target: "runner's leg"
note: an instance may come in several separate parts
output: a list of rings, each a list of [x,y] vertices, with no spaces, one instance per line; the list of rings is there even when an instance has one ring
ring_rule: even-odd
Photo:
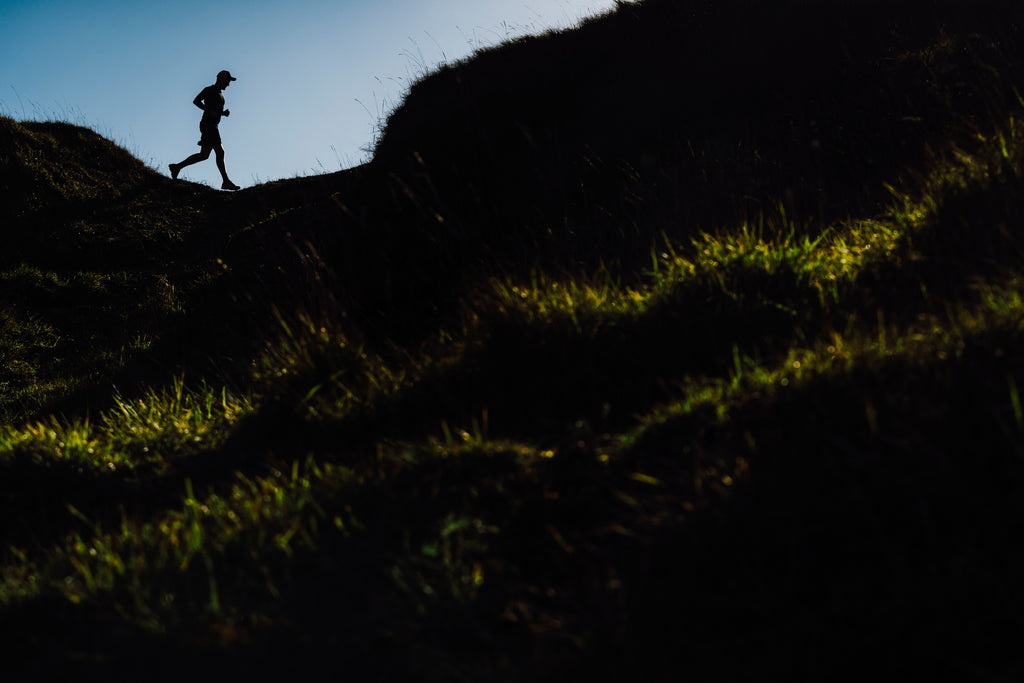
[[[215,147],[216,155],[216,162],[222,176],[223,181],[222,185],[222,189],[236,190],[240,188],[230,180],[227,174],[224,160],[225,158],[225,152],[222,145],[218,145]]]
[[[202,147],[200,152],[195,153],[176,165],[180,169],[185,167],[208,159],[214,147],[206,147]]]
[[[215,148],[217,166],[222,176],[223,181],[230,184],[230,180],[227,174],[225,164],[225,151],[222,145],[217,145]]]

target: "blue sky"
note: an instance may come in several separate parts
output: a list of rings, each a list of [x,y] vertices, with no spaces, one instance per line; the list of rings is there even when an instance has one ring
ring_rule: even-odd
[[[335,171],[365,162],[375,123],[400,101],[410,84],[426,71],[512,37],[574,26],[583,18],[612,9],[615,0],[225,0],[201,2],[194,0],[133,1],[119,0],[0,0],[0,113],[16,119],[59,119],[90,127],[107,136],[159,171],[197,151],[199,112],[191,100],[225,68],[238,78],[224,93],[231,116],[220,123],[230,176],[241,186],[292,176]],[[220,187],[220,178],[212,159],[184,170],[182,177]]]

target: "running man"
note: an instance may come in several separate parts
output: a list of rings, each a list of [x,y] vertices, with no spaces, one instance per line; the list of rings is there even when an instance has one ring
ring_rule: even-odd
[[[225,155],[218,128],[221,117],[230,116],[230,111],[226,109],[223,91],[231,82],[237,80],[226,70],[221,70],[217,76],[216,83],[205,88],[196,97],[192,102],[204,112],[200,124],[201,138],[198,144],[201,150],[177,164],[169,164],[171,175],[176,180],[181,169],[209,158],[211,151],[216,152],[216,163],[223,179],[222,190],[236,190],[241,189],[231,181],[227,174],[224,161]]]

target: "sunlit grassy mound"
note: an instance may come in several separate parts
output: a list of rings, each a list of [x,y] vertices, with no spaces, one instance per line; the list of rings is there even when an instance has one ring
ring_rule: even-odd
[[[504,46],[414,88],[372,165],[349,172],[276,183],[229,195],[142,174],[138,191],[91,213],[69,199],[53,230],[94,245],[71,227],[86,220],[117,257],[98,263],[88,250],[69,249],[58,259],[38,241],[0,269],[0,534],[0,630],[7,634],[3,679],[352,678],[358,680],[830,680],[887,674],[902,679],[933,675],[1001,680],[1020,673],[1012,636],[1021,630],[1024,454],[1024,232],[1024,144],[1013,12],[972,20],[953,5],[932,2],[922,23],[904,5],[890,14],[815,14],[728,13],[716,3],[681,5],[647,0],[569,33]],[[682,24],[708,39],[707,54],[742,75],[779,30],[836,50],[809,73],[847,68],[846,79],[806,80],[782,73],[788,110],[726,109],[726,96],[750,97],[704,72],[706,134],[685,133],[702,152],[679,157],[681,138],[665,131],[682,102],[650,109],[662,128],[620,130],[545,104],[558,88],[554,67],[534,100],[520,71],[551,51],[567,55],[566,74],[592,65],[592,83],[614,83],[662,63],[608,61],[608,36],[659,37]],[[516,137],[466,158],[475,143],[446,148],[423,103],[461,72],[464,101],[481,105],[461,132],[495,141],[496,130],[525,130],[500,100],[511,97],[553,136],[536,143],[537,168],[524,161]],[[504,170],[551,180],[579,195],[528,189],[535,177],[492,195],[477,172]],[[763,135],[717,155],[734,124]],[[711,40],[732,29],[758,48]],[[758,202],[729,204],[758,181]],[[673,67],[636,81],[686,72]],[[679,175],[701,178],[696,192]]]

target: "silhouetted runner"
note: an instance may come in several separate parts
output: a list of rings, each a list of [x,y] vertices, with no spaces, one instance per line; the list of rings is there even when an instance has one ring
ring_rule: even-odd
[[[218,125],[222,116],[226,117],[230,115],[230,111],[224,108],[225,99],[222,91],[233,81],[237,80],[225,69],[218,73],[215,84],[205,87],[192,102],[204,112],[200,124],[201,138],[198,144],[201,148],[200,152],[193,154],[178,164],[169,164],[171,176],[176,179],[181,169],[209,158],[211,151],[215,151],[217,166],[223,178],[222,189],[238,191],[239,187],[229,180],[224,163],[225,153],[218,129]]]

